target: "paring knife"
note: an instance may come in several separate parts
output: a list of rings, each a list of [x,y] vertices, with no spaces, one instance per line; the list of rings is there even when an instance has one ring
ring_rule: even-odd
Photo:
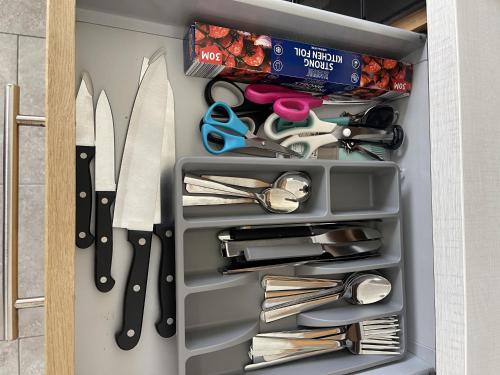
[[[94,238],[90,231],[90,225],[92,206],[92,183],[90,169],[90,164],[95,154],[94,123],[93,88],[91,78],[87,72],[83,72],[80,85],[76,99],[76,226],[75,230],[76,238],[76,246],[80,248],[87,248],[93,243]]]
[[[158,284],[160,308],[160,317],[156,324],[157,332],[163,337],[167,338],[175,335],[176,329],[176,293],[175,270],[175,244],[173,210],[173,172],[176,158],[175,147],[175,107],[173,91],[169,81],[168,82],[168,92],[161,157],[161,169],[155,210],[154,227],[154,233],[160,239],[161,245],[161,255]],[[141,73],[141,81],[143,77],[143,73],[149,65],[149,60],[154,60],[156,56],[165,52],[159,49],[150,59],[144,58]]]
[[[132,349],[138,343],[141,333],[153,228],[158,187],[160,179],[160,163],[168,93],[168,81],[165,58],[161,54],[149,65],[138,90],[131,115],[118,184],[113,222],[114,227],[124,228],[128,229],[128,241],[132,244],[134,252],[125,292],[122,327],[116,335],[116,340],[119,347],[125,350]]]
[[[108,99],[104,89],[99,96],[96,108],[96,135],[95,168],[96,207],[95,236],[96,234],[94,275],[96,288],[102,292],[108,292],[113,288],[115,281],[111,275],[111,269],[113,249],[112,215],[111,206],[114,201],[116,193],[115,170],[115,164],[114,129],[112,113]]]

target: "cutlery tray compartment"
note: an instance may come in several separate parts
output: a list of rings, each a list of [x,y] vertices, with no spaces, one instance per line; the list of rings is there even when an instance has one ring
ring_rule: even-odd
[[[369,215],[378,214],[379,216],[397,214],[399,210],[399,200],[398,167],[394,165],[387,166],[382,164],[375,165],[372,163],[365,168],[361,167],[353,169],[349,164],[337,165],[333,166],[330,171],[331,187],[331,212],[337,217],[354,213],[362,215]]]
[[[212,162],[213,158],[203,158],[183,164],[182,172],[197,175],[220,175],[225,176],[253,178],[272,183],[284,172],[292,170],[306,173],[310,176],[312,189],[309,200],[300,205],[299,209],[292,214],[295,217],[316,217],[324,215],[327,207],[326,196],[326,172],[324,166],[310,161],[295,163],[295,169],[291,169],[289,161],[277,159],[263,159],[261,164],[256,164],[256,159],[237,157],[227,158],[227,162],[222,164]],[[239,204],[237,205],[207,206],[196,206],[184,207],[184,218],[188,219],[211,218],[246,217],[255,217],[269,214],[258,204]],[[290,216],[290,214],[273,214],[273,216]],[[184,185],[182,186],[183,192],[186,193]],[[251,159],[252,163],[246,162]],[[252,190],[259,191],[264,189]]]
[[[242,374],[244,365],[250,362],[248,352],[252,337],[260,332],[296,329],[301,326],[319,327],[345,325],[358,321],[393,315],[399,315],[401,322],[401,349],[404,354],[406,345],[404,289],[401,225],[399,213],[399,177],[397,165],[390,162],[353,162],[323,161],[263,160],[262,165],[256,165],[256,159],[239,157],[195,157],[182,159],[177,163],[175,172],[176,216],[177,323],[179,375]],[[235,226],[271,224],[358,221],[381,231],[383,238],[379,255],[362,259],[314,263],[296,267],[288,266],[263,271],[224,275],[219,272],[226,262],[221,253],[217,234],[222,230]],[[265,297],[260,281],[265,274],[290,275],[329,278],[342,278],[348,273],[375,270],[391,281],[391,293],[383,301],[370,305],[352,305],[342,301],[334,302],[300,314],[269,323],[260,321],[261,304]],[[253,212],[243,205],[215,207],[182,207],[182,197],[185,193],[183,179],[184,173],[253,177],[271,181],[283,172],[292,170],[304,171],[311,174],[313,194],[302,212],[278,215],[266,212],[258,207]],[[403,356],[354,355],[345,350],[256,371],[255,374],[345,374],[396,360]],[[354,196],[366,202],[378,195],[370,210],[360,211],[361,205],[350,199],[345,204],[341,215],[336,215],[333,200],[334,178],[339,177],[339,185],[352,183],[341,179],[347,175],[366,185],[355,190]],[[383,185],[385,197],[378,193],[379,184]]]

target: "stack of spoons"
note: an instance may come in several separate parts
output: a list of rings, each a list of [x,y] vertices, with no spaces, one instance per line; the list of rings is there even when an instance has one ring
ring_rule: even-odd
[[[355,305],[370,304],[378,302],[388,296],[391,290],[391,284],[389,280],[374,272],[368,273],[353,273],[344,280],[293,277],[268,275],[263,278],[262,285],[265,291],[265,298],[262,304],[261,320],[267,323],[310,310],[322,305],[343,299],[347,302]]]
[[[259,204],[267,211],[271,213],[291,213],[295,211],[310,197],[311,189],[311,178],[304,172],[284,172],[272,183],[250,178],[212,175],[196,176],[188,173],[183,177],[187,194],[183,196],[183,206],[196,206],[238,204]]]

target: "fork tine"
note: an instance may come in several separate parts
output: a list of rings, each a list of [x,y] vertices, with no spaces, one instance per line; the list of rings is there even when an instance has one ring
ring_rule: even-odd
[[[395,328],[399,328],[399,324],[381,324],[379,325],[375,325],[363,326],[363,330],[367,331],[379,329]]]
[[[399,350],[400,348],[399,346],[395,346],[379,345],[373,345],[368,344],[364,345],[361,345],[361,350],[373,349],[376,350],[383,350],[387,349],[394,350]]]
[[[370,339],[366,340],[362,340],[359,342],[363,345],[364,344],[378,344],[391,345],[395,344],[399,345],[399,340],[394,340],[376,339]]]
[[[399,355],[402,353],[399,351],[386,351],[368,350],[360,350],[359,354],[366,355]]]
[[[398,336],[391,333],[385,333],[379,332],[381,333],[366,333],[361,336],[361,339],[386,339],[384,338],[393,339],[397,339],[398,337]]]
[[[383,318],[379,319],[367,320],[360,322],[363,325],[379,324],[390,323],[398,322],[399,319],[397,317],[395,318]]]

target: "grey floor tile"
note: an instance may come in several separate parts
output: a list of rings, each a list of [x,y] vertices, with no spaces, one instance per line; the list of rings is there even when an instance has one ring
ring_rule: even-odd
[[[45,129],[37,127],[21,127],[19,131],[19,176],[20,184],[44,184],[45,172]]]
[[[19,36],[19,59],[18,72],[19,84],[21,88],[21,107],[20,109],[23,114],[44,115],[45,81],[45,39]]]
[[[23,338],[19,340],[19,375],[44,375],[44,336],[38,336],[40,337]]]
[[[45,34],[46,0],[0,0],[0,18],[3,22],[0,22],[0,32],[37,36],[43,37]]]
[[[19,293],[20,297],[33,297],[43,295],[44,279],[44,187],[39,185],[21,185],[19,189]]]
[[[4,88],[7,83],[17,83],[17,41],[18,37],[14,35],[0,34],[0,143],[3,144],[4,114]],[[2,9],[2,0],[0,0],[0,24],[2,24],[1,7]],[[0,166],[3,166],[3,153],[0,153]]]
[[[37,308],[31,308],[23,309],[19,310],[19,337],[27,337],[40,336],[44,334],[44,309],[42,306]]]
[[[0,375],[19,375],[19,366],[18,361],[19,357],[18,352],[18,341],[0,341]]]
[[[45,55],[45,39],[21,36],[19,39],[19,56],[18,75],[19,85],[21,89],[20,111],[24,114],[39,115],[44,115],[45,82],[44,80],[45,74],[44,63]],[[20,184],[44,184],[44,138],[45,130],[41,128],[22,127],[20,131]]]

